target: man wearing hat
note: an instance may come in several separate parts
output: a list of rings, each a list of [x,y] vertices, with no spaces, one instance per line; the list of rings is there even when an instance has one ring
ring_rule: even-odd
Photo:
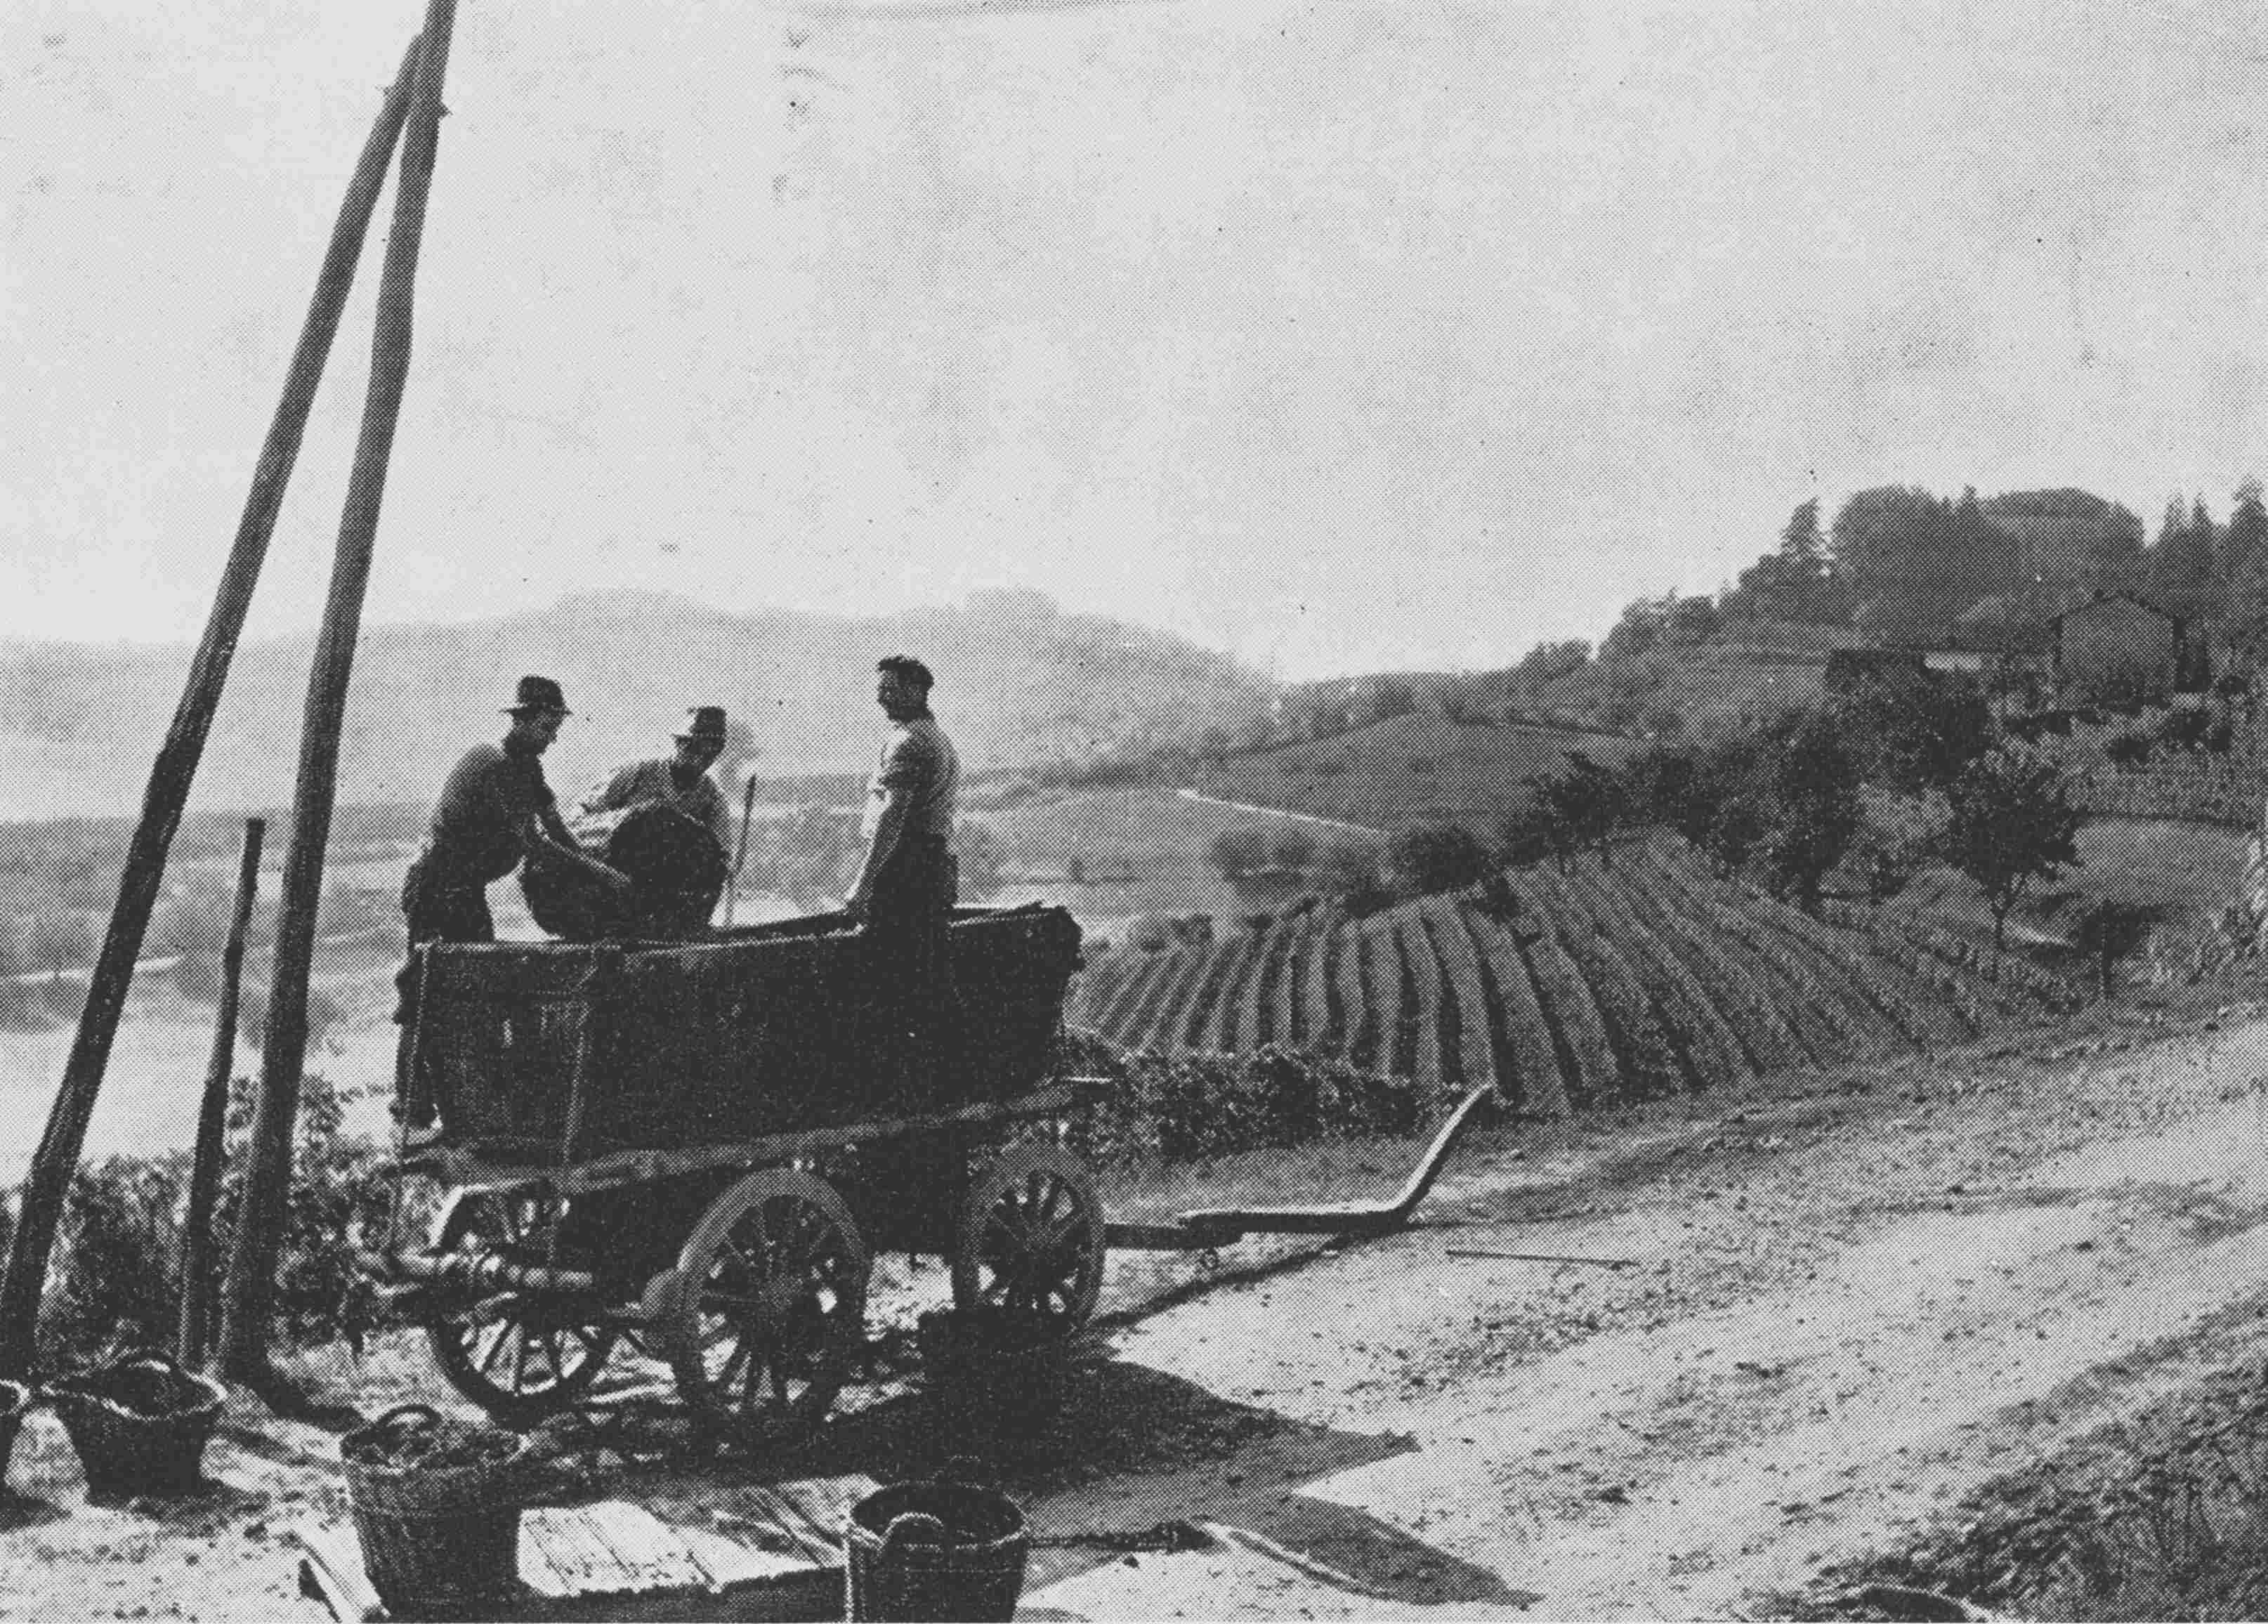
[[[720,850],[730,851],[730,812],[724,796],[709,773],[727,742],[725,711],[719,705],[694,706],[683,728],[676,734],[674,756],[643,760],[623,766],[583,800],[578,809],[584,819],[594,819],[650,804],[667,805],[696,820],[716,838]]]
[[[512,721],[500,745],[477,744],[464,755],[448,776],[433,808],[424,845],[406,875],[401,897],[412,954],[395,980],[401,998],[395,1018],[404,1027],[398,1109],[417,1126],[430,1121],[433,1105],[405,1072],[416,1004],[416,951],[419,945],[433,941],[479,942],[495,940],[485,889],[537,855],[556,857],[589,873],[618,895],[627,893],[630,882],[617,870],[585,854],[563,823],[539,761],[570,712],[556,681],[529,675],[519,679],[513,703],[504,710]]]

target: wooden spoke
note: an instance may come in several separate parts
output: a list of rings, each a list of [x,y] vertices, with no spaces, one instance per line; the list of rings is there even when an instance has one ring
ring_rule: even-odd
[[[1105,1233],[1099,1196],[1090,1173],[1078,1159],[1057,1146],[1028,1145],[1009,1149],[972,1184],[965,1201],[953,1272],[955,1304],[964,1309],[985,1306],[1039,1314],[1061,1335],[1084,1325],[1094,1311],[1102,1279]]]
[[[607,1365],[617,1332],[602,1324],[563,1322],[552,1306],[525,1296],[476,1316],[469,1304],[439,1310],[428,1318],[424,1328],[438,1366],[453,1386],[504,1426],[531,1426],[572,1403]],[[435,1250],[466,1256],[499,1256],[528,1265],[549,1262],[552,1229],[565,1216],[563,1201],[524,1192],[505,1193],[465,1191],[454,1197],[436,1226]]]
[[[870,1257],[845,1204],[825,1181],[797,1169],[767,1169],[746,1177],[712,1205],[680,1255],[678,1273],[693,1286],[680,1297],[671,1320],[655,1326],[687,1401],[722,1428],[755,1441],[788,1436],[823,1419],[852,1366],[860,1344]]]

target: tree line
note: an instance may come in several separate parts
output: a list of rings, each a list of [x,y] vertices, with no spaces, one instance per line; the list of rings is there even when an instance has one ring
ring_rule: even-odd
[[[1486,885],[1499,869],[1586,857],[1611,867],[1617,844],[1635,831],[1666,829],[1776,895],[1815,912],[1830,890],[1886,901],[1926,866],[1940,862],[1973,880],[1992,916],[1994,949],[2004,947],[2007,916],[2029,887],[2077,864],[2076,835],[2084,820],[2066,768],[2051,753],[2002,727],[1973,678],[1894,667],[1866,673],[1811,706],[1782,712],[1749,729],[1655,743],[1615,767],[1578,751],[1501,815],[1489,838],[1459,823],[1424,823],[1400,830],[1381,845],[1335,840],[1320,846],[1302,831],[1227,830],[1212,842],[1211,860],[1230,879],[1299,870],[1309,889],[1358,913],[1407,897]]]

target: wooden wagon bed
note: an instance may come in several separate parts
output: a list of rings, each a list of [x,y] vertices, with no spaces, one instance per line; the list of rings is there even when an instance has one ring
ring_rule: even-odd
[[[469,1178],[496,1169],[585,1164],[600,1184],[651,1177],[688,1154],[723,1167],[834,1141],[865,1123],[896,1131],[950,1117],[971,1122],[1042,1088],[1052,1063],[1065,985],[1079,964],[1079,928],[1063,910],[1035,905],[1013,910],[958,910],[950,932],[953,996],[929,1019],[907,1015],[904,990],[879,984],[873,944],[829,916],[755,927],[699,943],[437,944],[423,950],[414,1067]]]

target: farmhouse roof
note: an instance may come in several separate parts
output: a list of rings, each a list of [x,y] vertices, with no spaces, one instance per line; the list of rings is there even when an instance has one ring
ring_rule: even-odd
[[[2035,605],[2014,594],[1997,594],[1983,598],[1956,617],[1952,625],[1955,646],[1991,653],[2021,652],[2044,648],[2051,639],[2049,618]]]
[[[2070,617],[2100,610],[2121,603],[2162,618],[2169,623],[2178,636],[2186,625],[2183,617],[2133,593],[2122,589],[2097,592],[2088,602],[2070,607],[2050,617],[2045,623],[2051,631],[2059,636],[2064,624]]]

